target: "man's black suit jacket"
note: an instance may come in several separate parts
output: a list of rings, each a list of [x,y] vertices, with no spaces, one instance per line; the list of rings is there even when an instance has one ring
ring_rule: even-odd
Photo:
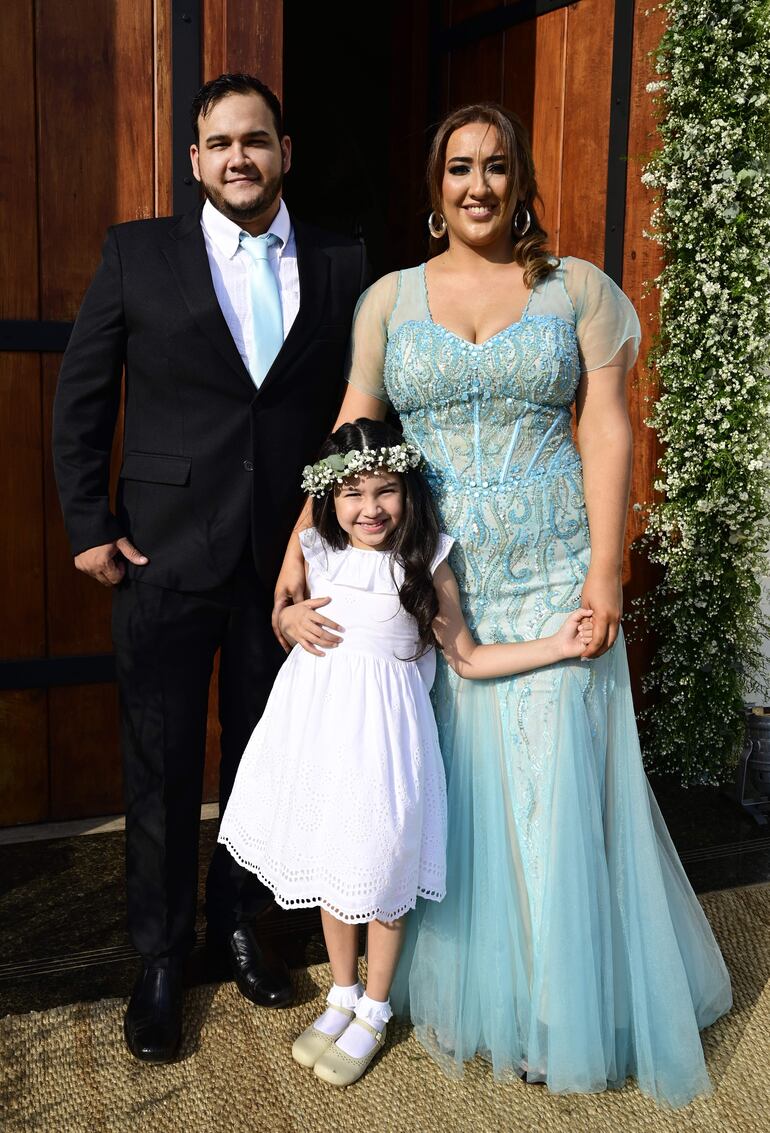
[[[289,535],[302,503],[300,484],[302,466],[314,460],[341,401],[346,350],[355,303],[369,280],[364,245],[295,222],[301,306],[278,357],[257,392],[242,361],[216,299],[198,209],[184,216],[132,222],[109,228],[100,265],[84,299],[62,364],[55,402],[53,435],[56,478],[73,555],[125,535],[150,559],[146,567],[128,567],[130,575],[160,586],[185,591],[210,589],[227,579],[238,563],[251,528],[256,568],[266,586],[272,588]],[[115,515],[109,504],[109,462],[125,365],[125,414],[122,462]]]

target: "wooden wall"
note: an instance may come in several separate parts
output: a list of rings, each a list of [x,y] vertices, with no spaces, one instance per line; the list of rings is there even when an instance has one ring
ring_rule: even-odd
[[[70,322],[96,265],[105,227],[121,220],[172,213],[172,46],[173,0],[5,0],[0,28],[0,65],[6,78],[0,141],[4,175],[0,180],[0,320]],[[555,250],[603,263],[608,209],[607,180],[615,9],[634,0],[579,0],[559,7],[547,0],[537,5],[545,14],[500,28],[482,21],[518,7],[489,0],[396,0],[381,12],[381,35],[391,37],[392,107],[387,121],[371,123],[388,199],[384,246],[404,265],[423,258],[426,245],[423,170],[431,123],[450,107],[484,98],[498,99],[517,110],[531,129],[547,227]],[[0,508],[6,535],[0,542],[0,668],[2,661],[109,654],[109,594],[74,571],[63,531],[51,470],[49,421],[60,355],[0,350]],[[0,825],[120,812],[121,808],[115,685],[105,682],[0,690]],[[649,54],[661,35],[660,17],[635,4],[622,285],[640,312],[645,332],[642,358],[654,327],[655,297],[645,295],[644,282],[656,274],[655,246],[641,236],[649,225],[650,201],[639,180],[642,160],[653,144],[650,100],[644,89],[651,76]],[[283,12],[290,7],[301,34],[303,0],[201,0],[201,79],[229,70],[254,70],[280,93],[284,62]],[[641,364],[628,381],[636,445],[631,502],[649,500],[657,453],[651,433],[644,427],[646,375]],[[628,596],[647,588],[647,566],[629,554],[625,574]],[[215,795],[217,731],[212,694],[207,792]],[[317,46],[321,59],[330,57],[339,32],[331,22]],[[629,540],[639,534],[640,516],[630,511]],[[344,24],[360,18],[361,6],[348,5]],[[313,100],[313,82],[308,78],[298,97]],[[481,21],[471,36],[456,34],[474,20]],[[366,89],[346,92],[350,100],[366,99]],[[371,34],[361,25],[361,52]],[[365,67],[358,66],[356,82],[366,82]]]
[[[116,222],[172,213],[171,160],[173,117],[171,72],[173,7],[171,0],[5,0],[0,28],[0,66],[7,85],[0,131],[3,176],[0,180],[0,320],[71,322],[96,266],[106,226]],[[4,350],[0,352],[0,512],[6,534],[0,542],[0,589],[3,611],[0,623],[0,659],[13,661],[110,653],[110,593],[74,571],[61,520],[50,458],[50,413],[61,355]],[[105,682],[0,690],[0,825],[116,812],[122,810],[115,685]],[[256,70],[281,93],[282,0],[202,0],[201,8],[201,76],[203,81],[227,69]],[[212,723],[207,788],[215,791],[215,727]]]

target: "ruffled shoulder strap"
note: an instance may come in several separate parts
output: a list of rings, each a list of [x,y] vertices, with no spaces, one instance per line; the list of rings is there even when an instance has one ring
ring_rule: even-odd
[[[391,569],[392,557],[388,553],[354,548],[349,546],[341,550],[332,549],[314,528],[308,528],[300,533],[299,537],[304,557],[311,571],[316,573],[316,584],[320,579],[359,589],[380,593],[394,593],[403,581],[403,570],[396,561]]]
[[[455,542],[454,538],[444,533],[439,534],[437,549],[430,566],[431,574],[434,574],[439,565],[447,558]]]
[[[328,573],[329,567],[336,557],[343,556],[345,552],[335,551],[324,542],[317,529],[311,527],[305,529],[299,533],[299,540],[303,555],[308,565],[316,568],[324,574]]]

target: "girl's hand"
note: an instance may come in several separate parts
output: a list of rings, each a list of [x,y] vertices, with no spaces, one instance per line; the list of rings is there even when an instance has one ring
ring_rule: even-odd
[[[341,644],[342,639],[329,632],[333,630],[339,633],[344,632],[343,627],[319,614],[316,610],[332,601],[327,597],[304,600],[281,608],[277,616],[278,630],[282,639],[299,645],[308,652],[317,656],[324,656],[322,649],[332,648]]]
[[[605,571],[593,570],[589,567],[581,598],[582,606],[587,607],[593,615],[594,630],[592,640],[584,655],[586,659],[598,657],[610,649],[617,639],[622,611],[622,588],[619,572],[610,570]]]
[[[593,621],[591,611],[583,607],[571,613],[554,636],[554,640],[558,651],[558,659],[585,657],[587,647],[591,644],[593,632]]]

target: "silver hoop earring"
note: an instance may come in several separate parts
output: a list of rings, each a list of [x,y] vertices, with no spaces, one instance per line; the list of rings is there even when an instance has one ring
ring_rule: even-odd
[[[520,238],[526,235],[531,226],[531,218],[528,208],[521,206],[514,215],[512,226],[514,234]],[[526,218],[523,224],[521,220],[522,212]]]
[[[446,220],[443,214],[432,211],[428,219],[428,226],[430,234],[433,238],[438,240],[445,234],[447,225]],[[437,217],[439,218],[437,222]]]

